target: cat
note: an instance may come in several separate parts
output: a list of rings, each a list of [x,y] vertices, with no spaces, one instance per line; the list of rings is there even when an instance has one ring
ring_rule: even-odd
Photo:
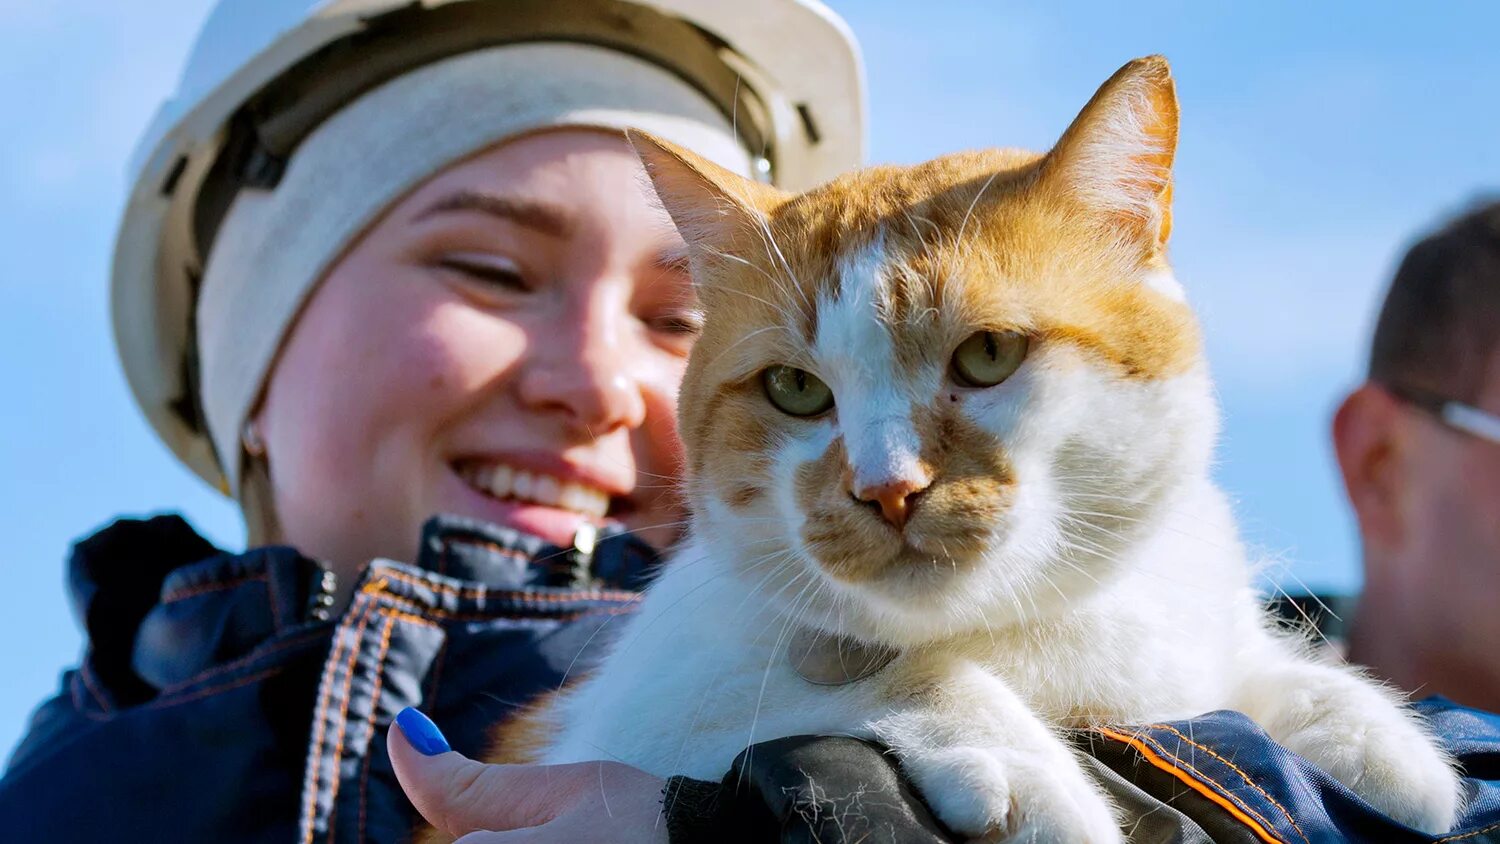
[[[1168,63],[1156,55],[1130,62],[1107,81],[1047,154],[1002,150],[954,154],[915,166],[867,168],[797,196],[742,178],[657,138],[630,134],[657,194],[685,238],[706,319],[679,395],[691,528],[598,670],[511,725],[536,743],[528,758],[548,764],[608,758],[656,773],[717,780],[748,744],[792,734],[850,734],[887,745],[939,819],[961,835],[983,837],[1026,831],[1035,841],[1121,841],[1108,799],[1086,775],[1059,729],[1177,719],[1235,708],[1392,817],[1430,833],[1451,827],[1461,798],[1455,767],[1394,692],[1331,660],[1267,620],[1226,499],[1209,478],[1218,415],[1197,324],[1166,259],[1179,106]]]

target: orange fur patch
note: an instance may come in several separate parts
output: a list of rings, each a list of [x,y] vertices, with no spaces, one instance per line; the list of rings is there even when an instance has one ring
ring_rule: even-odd
[[[555,724],[551,719],[552,710],[566,689],[556,689],[543,694],[522,708],[495,728],[491,735],[490,748],[479,760],[491,764],[534,764],[542,757],[554,735]]]
[[[411,839],[412,844],[452,844],[457,839],[429,825],[423,824],[413,832]]]

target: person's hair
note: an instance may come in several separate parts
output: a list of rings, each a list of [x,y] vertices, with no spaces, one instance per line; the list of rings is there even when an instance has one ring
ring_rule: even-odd
[[[1482,205],[1452,221],[1411,248],[1402,261],[1387,294],[1378,319],[1372,347],[1369,376],[1373,382],[1420,390],[1471,403],[1479,397],[1500,338],[1500,200]]]

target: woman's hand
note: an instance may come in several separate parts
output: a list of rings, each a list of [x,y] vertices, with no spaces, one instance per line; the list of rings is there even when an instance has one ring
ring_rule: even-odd
[[[409,799],[425,819],[437,829],[467,844],[511,844],[515,842],[667,842],[667,828],[661,813],[663,781],[643,771],[615,762],[591,762],[562,765],[488,765],[471,760],[452,750],[432,722],[412,708],[402,712],[389,734],[389,754],[396,774]]]

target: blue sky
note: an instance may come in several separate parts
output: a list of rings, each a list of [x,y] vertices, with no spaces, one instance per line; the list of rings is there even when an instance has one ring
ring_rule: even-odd
[[[1328,418],[1341,393],[1357,381],[1379,297],[1398,257],[1418,232],[1500,185],[1499,5],[1489,2],[1435,4],[1262,2],[1013,3],[889,0],[834,1],[863,43],[870,81],[872,159],[909,163],[963,147],[1048,147],[1101,81],[1130,57],[1161,51],[1172,61],[1183,106],[1172,258],[1201,315],[1226,417],[1217,476],[1234,497],[1248,540],[1272,560],[1268,576],[1286,586],[1357,587],[1357,550],[1327,441]],[[107,319],[107,271],[127,156],[158,102],[170,90],[209,1],[179,0],[127,3],[0,0],[0,97],[8,113],[0,140],[0,350],[9,409],[0,416],[0,523],[8,544],[0,565],[13,605],[0,616],[0,749],[13,745],[32,706],[55,688],[59,671],[78,656],[80,637],[64,598],[62,563],[69,541],[118,515],[178,509],[223,545],[241,542],[235,511],[169,457],[132,406],[113,354]]]

